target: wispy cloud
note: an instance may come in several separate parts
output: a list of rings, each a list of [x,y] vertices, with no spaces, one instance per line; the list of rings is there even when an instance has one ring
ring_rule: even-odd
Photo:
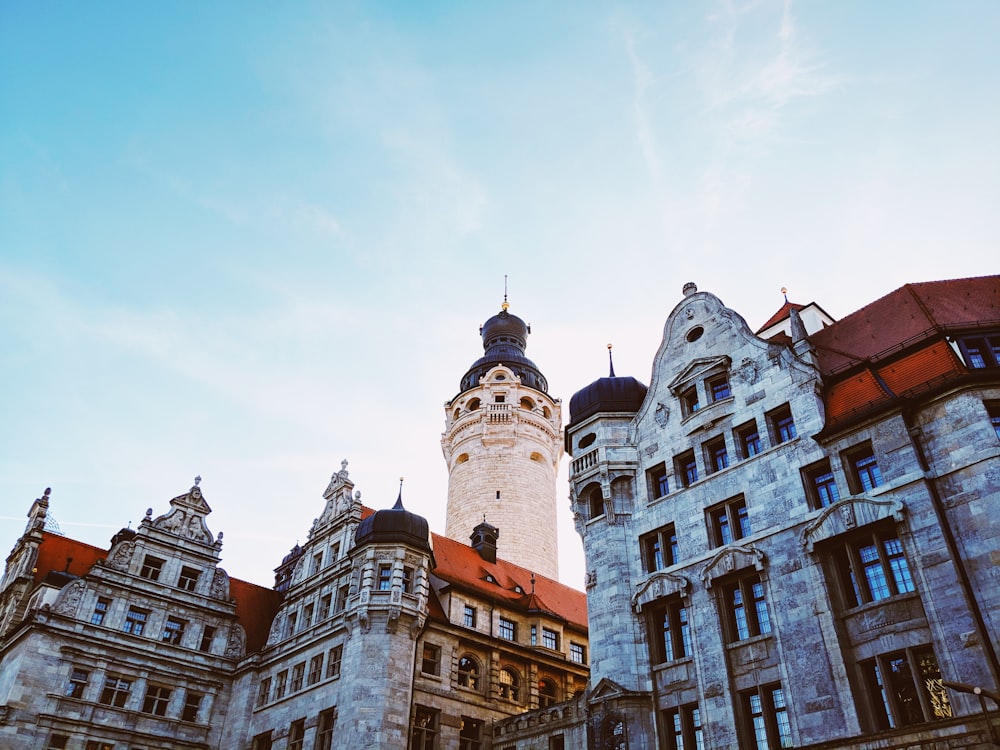
[[[635,122],[636,136],[648,173],[656,186],[661,186],[663,175],[659,148],[648,105],[648,92],[655,82],[653,73],[639,56],[634,35],[631,31],[626,31],[624,35],[625,48],[629,59],[634,86],[634,94],[632,102],[632,111]]]

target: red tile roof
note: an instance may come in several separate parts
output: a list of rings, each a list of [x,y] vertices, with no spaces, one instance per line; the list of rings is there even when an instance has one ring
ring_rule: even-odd
[[[78,577],[86,574],[97,561],[107,558],[108,551],[67,537],[49,532],[43,532],[34,571],[34,579],[36,583],[41,581],[50,571],[65,572]]]
[[[790,316],[790,310],[794,309],[800,311],[806,307],[805,305],[789,302],[786,298],[785,302],[778,311],[761,326],[757,329],[756,333],[759,334],[763,331]]]

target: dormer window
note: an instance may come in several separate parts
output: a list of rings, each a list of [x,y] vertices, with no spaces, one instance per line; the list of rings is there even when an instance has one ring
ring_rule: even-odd
[[[971,337],[960,339],[958,343],[967,366],[971,369],[982,369],[1000,366],[1000,335],[981,337]]]
[[[493,575],[489,574],[487,574],[484,580],[489,583],[493,584],[497,584],[497,581]]]
[[[706,381],[707,391],[710,394],[712,402],[717,402],[731,397],[731,391],[728,377],[724,375],[720,375],[712,378]]]

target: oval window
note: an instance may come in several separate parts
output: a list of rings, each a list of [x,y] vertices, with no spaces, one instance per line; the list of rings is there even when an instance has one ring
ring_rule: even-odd
[[[686,340],[689,342],[694,342],[701,338],[704,332],[704,330],[701,326],[697,326],[689,331],[686,336]]]
[[[596,438],[596,433],[588,433],[579,440],[578,446],[581,448],[587,448],[595,442]]]

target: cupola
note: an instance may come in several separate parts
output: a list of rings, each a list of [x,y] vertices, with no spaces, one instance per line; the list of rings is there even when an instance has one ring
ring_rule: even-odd
[[[428,522],[424,517],[407,511],[403,505],[400,493],[394,506],[390,509],[380,510],[362,520],[355,533],[355,543],[357,547],[375,543],[400,543],[432,552]]]
[[[547,393],[548,383],[537,367],[525,354],[527,337],[530,332],[530,326],[517,316],[508,311],[509,304],[505,301],[500,312],[486,321],[480,329],[485,354],[473,364],[461,379],[460,393],[476,387],[481,379],[493,368],[501,364],[514,371],[524,385]]]
[[[596,380],[574,394],[570,401],[570,417],[567,429],[567,450],[569,450],[568,435],[572,428],[597,413],[625,413],[634,414],[640,409],[649,388],[632,376],[620,377],[615,375],[611,353],[611,347],[609,343],[609,376]]]

